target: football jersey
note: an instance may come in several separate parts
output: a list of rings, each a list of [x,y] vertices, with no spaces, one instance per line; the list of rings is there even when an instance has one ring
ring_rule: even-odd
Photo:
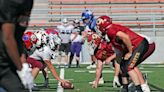
[[[99,46],[97,52],[96,50],[95,56],[98,60],[102,60],[102,61],[106,59],[112,55],[114,54],[114,49],[113,51],[112,44],[110,43],[105,42],[107,41],[102,41]]]
[[[71,41],[73,42],[82,42],[83,39],[81,35],[78,34],[74,40]],[[70,40],[71,39],[73,39],[75,35],[76,34],[71,34]]]
[[[94,17],[92,21],[88,26],[90,28],[92,32],[96,32],[97,28],[96,30],[96,19]]]
[[[78,27],[76,28],[74,28],[72,32],[73,32],[70,37],[70,38],[72,41],[73,42],[82,42],[83,39],[81,35],[80,34],[80,28]],[[73,39],[75,35],[74,33],[77,33],[77,35],[75,39],[73,41]]]
[[[43,61],[47,60],[51,60],[51,58],[53,53],[49,46],[45,46],[39,49],[36,49],[33,53],[33,54],[29,56],[29,57],[33,58],[37,60],[45,60]]]
[[[70,40],[70,36],[72,32],[73,28],[74,29],[73,25],[63,26],[65,25],[60,25],[58,26],[57,27],[57,28],[59,32],[59,36],[61,37],[62,41],[62,43],[68,43]]]
[[[136,33],[132,31],[128,28],[127,27],[116,24],[111,24],[108,30],[107,29],[107,34],[109,38],[110,38],[113,45],[113,46],[122,51],[124,49],[120,46],[123,45],[122,39],[121,41],[116,35],[117,33],[118,32],[120,31],[126,33],[129,37],[131,41],[133,48],[133,50],[137,48],[137,47],[141,42],[144,38]]]

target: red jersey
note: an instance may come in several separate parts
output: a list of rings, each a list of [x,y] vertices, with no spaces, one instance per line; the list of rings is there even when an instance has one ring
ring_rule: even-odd
[[[134,51],[144,38],[139,35],[128,28],[127,27],[116,24],[111,24],[111,25],[107,31],[108,32],[106,32],[108,36],[111,40],[112,43],[114,47],[122,51],[123,48],[120,46],[124,44],[121,43],[121,39],[119,44],[118,40],[116,36],[117,32],[121,31],[127,34],[129,37],[131,41],[133,48]]]
[[[102,41],[99,46],[97,52],[96,51],[95,56],[98,60],[102,60],[103,61],[109,57],[114,54],[114,52],[112,48],[112,44],[111,43],[107,44],[107,42],[103,41]]]

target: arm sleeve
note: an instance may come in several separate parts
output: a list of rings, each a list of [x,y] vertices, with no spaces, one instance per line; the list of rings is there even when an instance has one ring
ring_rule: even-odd
[[[19,2],[15,0],[1,0],[0,3],[0,23],[12,23],[16,22],[16,20],[18,13],[19,9],[18,9],[21,3],[21,1],[22,1],[24,0],[19,0]]]

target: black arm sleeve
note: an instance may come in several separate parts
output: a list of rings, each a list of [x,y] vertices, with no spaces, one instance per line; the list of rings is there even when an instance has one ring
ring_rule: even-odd
[[[0,23],[15,23],[18,15],[19,13],[19,8],[21,8],[20,5],[25,1],[23,0],[0,0]]]

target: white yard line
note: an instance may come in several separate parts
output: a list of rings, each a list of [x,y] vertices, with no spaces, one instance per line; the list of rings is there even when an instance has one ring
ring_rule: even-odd
[[[114,73],[114,71],[108,70],[103,70],[102,73]],[[94,70],[92,70],[87,72],[91,73],[96,73],[96,71]]]
[[[56,79],[52,78],[53,79],[48,79],[51,81],[58,81]],[[65,79],[68,80],[73,81],[75,79]]]
[[[63,92],[64,90],[60,84],[62,83],[60,82],[58,82],[57,92]],[[63,79],[64,79],[64,68],[61,68],[60,71],[60,78]]]
[[[108,70],[103,70],[102,73],[114,73],[114,71]],[[154,71],[140,71],[143,73],[152,73]],[[87,71],[90,73],[96,73],[96,71],[94,70],[92,71]]]
[[[74,72],[80,73],[83,72],[88,72],[85,70],[75,70]]]

